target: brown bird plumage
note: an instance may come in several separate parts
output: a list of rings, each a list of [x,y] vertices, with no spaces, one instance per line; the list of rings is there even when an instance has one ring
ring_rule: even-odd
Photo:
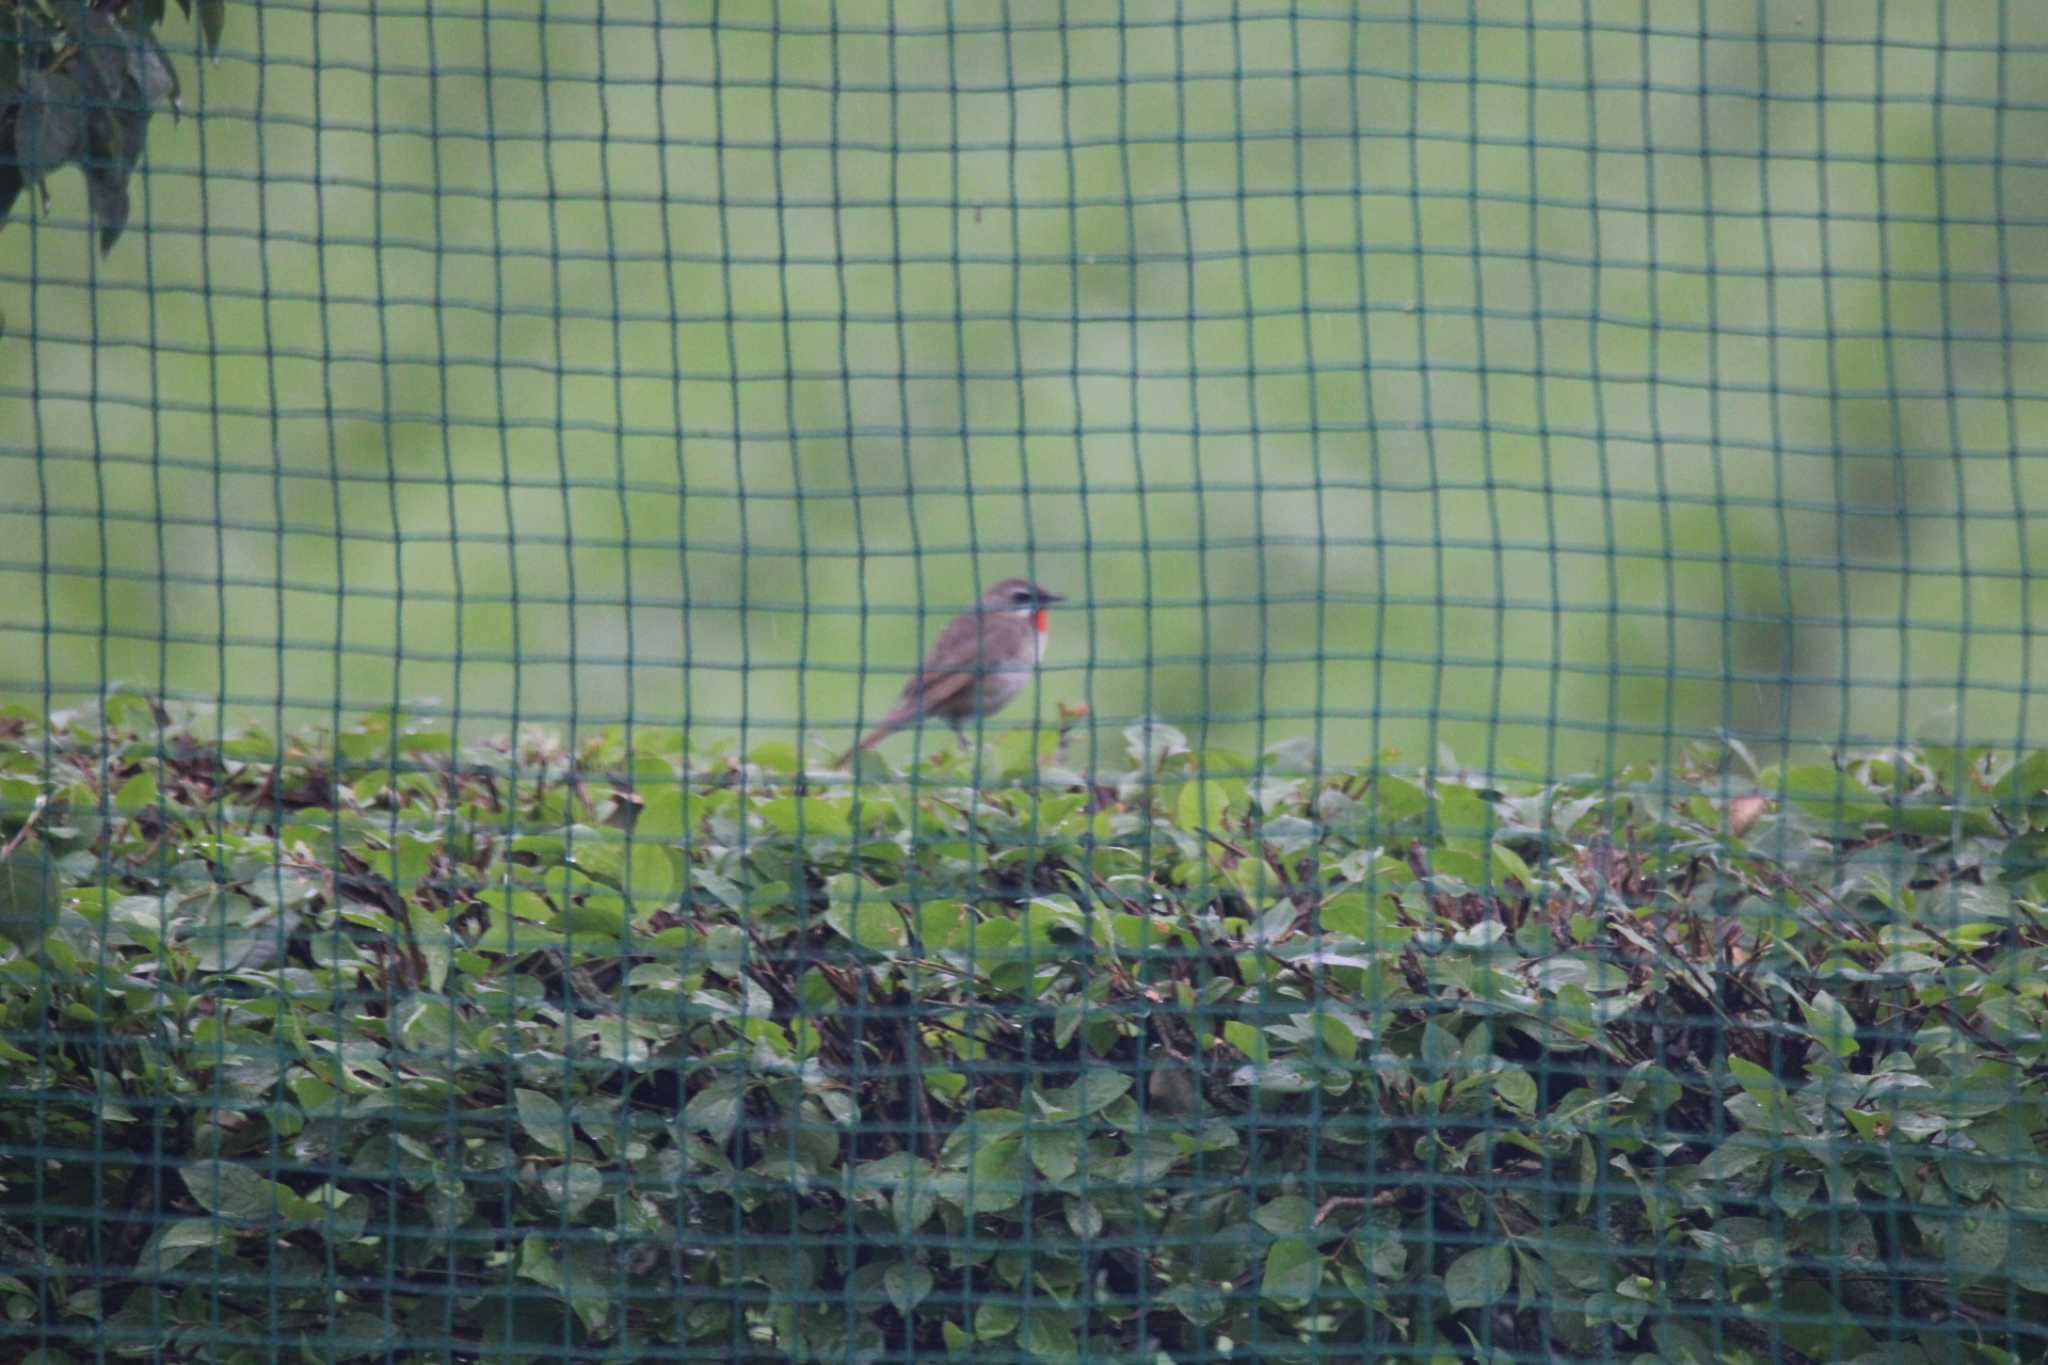
[[[1001,710],[1027,686],[1044,654],[1049,619],[1046,608],[1065,599],[1023,578],[1008,578],[990,588],[974,607],[955,617],[938,636],[919,672],[907,683],[894,707],[859,743],[836,761],[842,767],[859,751],[871,749],[897,731],[935,717],[948,722],[964,745],[967,741],[966,722]]]

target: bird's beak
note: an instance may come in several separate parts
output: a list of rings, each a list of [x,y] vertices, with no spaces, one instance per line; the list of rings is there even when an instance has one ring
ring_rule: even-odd
[[[1066,600],[1065,595],[1041,589],[1038,594],[1038,599],[1041,606],[1055,604]]]

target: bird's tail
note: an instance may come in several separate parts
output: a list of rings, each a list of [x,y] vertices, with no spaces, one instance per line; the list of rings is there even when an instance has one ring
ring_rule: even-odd
[[[836,768],[845,768],[857,753],[872,749],[902,727],[908,717],[893,710],[854,746],[839,756],[832,766]]]

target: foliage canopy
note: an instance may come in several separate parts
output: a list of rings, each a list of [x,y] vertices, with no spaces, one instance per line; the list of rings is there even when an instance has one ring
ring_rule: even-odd
[[[1604,780],[1532,786],[1380,766],[1328,772],[1299,744],[1245,757],[1191,751],[1168,726],[1135,726],[1116,772],[1072,772],[1057,735],[1010,734],[985,751],[982,782],[956,754],[850,785],[775,743],[741,754],[646,730],[475,744],[394,715],[325,735],[204,737],[155,702],[123,694],[53,718],[12,710],[0,751],[8,853],[0,907],[0,1303],[53,1362],[106,1348],[194,1361],[385,1358],[890,1359],[946,1353],[1036,1361],[1631,1358],[1670,1361],[2039,1359],[2048,1339],[2046,757],[1932,749],[1760,770],[1737,748]]]
[[[182,114],[179,79],[158,37],[166,12],[165,0],[121,0],[102,6],[79,0],[0,0],[0,225],[4,223],[24,191],[46,190],[47,177],[64,166],[76,164],[84,176],[91,219],[98,230],[101,253],[110,251],[126,227],[131,213],[130,182],[144,155],[151,116],[162,107]],[[208,50],[217,52],[225,21],[225,0],[178,1],[181,9],[199,27]]]

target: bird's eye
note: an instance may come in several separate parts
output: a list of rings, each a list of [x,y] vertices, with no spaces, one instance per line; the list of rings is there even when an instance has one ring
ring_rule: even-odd
[[[1020,604],[1028,604],[1033,600],[1032,595],[1027,589],[1014,589],[1011,595],[1012,600]]]

